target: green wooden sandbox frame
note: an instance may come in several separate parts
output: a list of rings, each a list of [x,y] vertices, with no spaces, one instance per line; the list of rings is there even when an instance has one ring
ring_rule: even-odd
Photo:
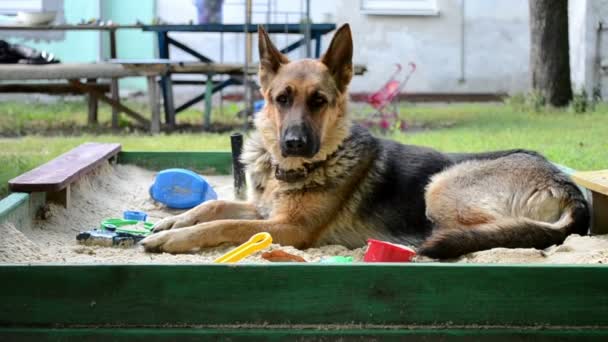
[[[427,264],[363,264],[341,265],[316,264],[162,265],[0,265],[0,341],[34,341],[47,340],[80,341],[84,338],[91,340],[157,341],[192,340],[226,338],[235,341],[246,339],[265,340],[366,340],[375,338],[385,340],[473,340],[477,341],[548,340],[608,340],[608,267],[601,265],[497,265],[431,263]],[[134,164],[154,170],[175,167],[231,173],[231,154],[226,152],[120,152],[117,163]],[[12,222],[21,225],[30,223],[36,211],[46,201],[43,193],[14,193],[0,202],[0,222]]]

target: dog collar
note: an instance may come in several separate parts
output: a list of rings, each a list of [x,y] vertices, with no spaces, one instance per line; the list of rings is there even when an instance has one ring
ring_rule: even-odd
[[[304,167],[293,170],[287,170],[281,169],[278,164],[275,167],[275,178],[281,181],[284,181],[288,183],[292,183],[296,182],[301,181],[307,178],[309,174],[323,165],[327,160],[323,160],[312,163],[307,163],[302,165]]]
[[[301,168],[290,170],[281,169],[277,163],[275,166],[275,179],[282,181],[289,183],[293,183],[304,180],[314,171],[322,166],[329,160],[333,158],[343,149],[343,145],[339,145],[337,149],[330,155],[326,159],[319,161],[308,163],[303,164]]]

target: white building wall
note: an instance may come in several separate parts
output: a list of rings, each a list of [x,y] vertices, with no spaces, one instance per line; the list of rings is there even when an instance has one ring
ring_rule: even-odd
[[[418,65],[418,70],[404,90],[410,92],[463,93],[525,92],[529,90],[529,51],[530,37],[528,19],[528,0],[435,0],[440,14],[432,16],[390,15],[372,15],[362,12],[359,0],[311,0],[313,22],[333,21],[340,25],[347,22],[352,25],[355,48],[354,62],[368,66],[367,75],[355,77],[351,86],[351,92],[371,92],[381,87],[394,70],[394,64],[412,61]],[[608,0],[571,0],[569,9],[572,71],[573,86],[578,90],[583,83],[590,93],[597,73],[595,49],[597,23],[602,17],[608,25]],[[220,56],[220,34],[202,34],[182,33],[171,35],[218,61],[222,57],[224,62],[242,62],[244,58],[244,34],[223,34],[224,56]],[[156,0],[158,16],[171,23],[184,23],[197,18],[193,0]],[[265,12],[269,3],[273,12],[304,12],[304,0],[253,0],[254,11]],[[244,0],[225,0],[224,23],[242,23],[244,19]],[[253,23],[286,22],[285,13],[274,14],[269,19],[265,13],[255,13]],[[285,46],[299,38],[295,35],[275,34],[272,38],[278,46]],[[172,47],[172,58],[180,60],[193,60],[190,56]],[[303,48],[289,54],[292,59],[305,57]],[[300,13],[287,16],[288,22],[299,22]],[[604,49],[608,48],[608,32],[604,32]],[[323,40],[323,50],[328,46],[330,35]],[[255,38],[253,59],[257,60]],[[608,59],[608,51],[603,54]]]
[[[529,42],[527,0],[496,0],[438,0],[439,16],[369,15],[364,13],[350,0],[339,0],[337,20],[341,23],[350,22],[353,28],[356,47],[355,62],[368,65],[369,73],[364,77],[356,79],[351,87],[352,91],[366,91],[380,87],[388,76],[394,63],[413,61],[418,65],[418,70],[406,90],[414,92],[511,92],[527,90],[529,82],[528,76]]]
[[[605,28],[608,24],[608,0],[578,0],[569,2],[570,44],[570,55],[572,82],[574,91],[579,92],[584,88],[588,94],[592,94],[595,87],[599,87],[603,98],[608,98],[608,76],[600,70],[600,59],[608,60],[608,27],[603,32],[598,31],[599,23],[603,21]]]

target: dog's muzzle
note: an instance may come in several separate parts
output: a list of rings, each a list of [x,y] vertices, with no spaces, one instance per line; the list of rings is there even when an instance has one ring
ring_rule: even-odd
[[[314,156],[319,150],[319,145],[318,138],[313,134],[312,129],[305,124],[300,124],[287,127],[282,135],[280,144],[282,157],[302,157],[309,158]]]

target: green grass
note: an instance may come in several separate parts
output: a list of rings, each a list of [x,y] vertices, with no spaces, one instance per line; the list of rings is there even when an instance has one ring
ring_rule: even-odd
[[[87,108],[83,101],[60,101],[48,103],[37,102],[7,101],[0,104],[0,136],[18,136],[32,134],[43,134],[61,132],[68,134],[97,133],[111,132],[116,133],[127,133],[131,131],[127,128],[133,123],[131,119],[122,114],[119,123],[121,131],[110,131],[111,115],[111,108],[107,105],[100,103],[98,117],[99,125],[95,127],[86,127],[87,119]],[[244,121],[235,115],[241,108],[235,104],[227,103],[222,111],[216,108],[212,112],[213,121],[225,124],[238,124]],[[179,124],[201,124],[203,115],[200,110],[189,109],[179,113]],[[127,106],[141,113],[146,117],[149,117],[149,110],[141,102],[131,101],[125,101]]]
[[[562,110],[546,110],[541,113],[530,113],[518,106],[498,104],[455,104],[451,105],[405,105],[401,107],[401,116],[411,123],[423,123],[431,126],[448,127],[411,133],[399,133],[388,136],[404,143],[430,146],[443,151],[481,151],[514,148],[533,149],[545,154],[553,161],[579,170],[608,169],[608,105],[599,106],[593,113],[577,114]],[[109,142],[120,142],[125,150],[168,151],[194,151],[229,150],[229,134],[194,133],[151,136],[140,133],[117,132],[109,134],[82,133],[86,118],[86,107],[80,102],[61,102],[49,104],[7,102],[0,104],[0,134],[14,136],[17,128],[24,132],[30,131],[47,132],[65,132],[65,127],[72,127],[77,136],[54,136],[30,135],[14,138],[0,138],[0,197],[6,194],[8,180],[86,141]],[[200,122],[201,114],[195,109],[179,115],[179,121]],[[241,121],[233,116],[239,107],[231,106],[219,120],[225,123],[237,123]],[[101,126],[108,126],[110,115],[107,107],[102,106],[100,116]],[[214,112],[216,121],[219,115]]]
[[[531,113],[513,110],[512,106],[479,104],[477,105],[453,105],[442,107],[407,107],[402,109],[403,116],[410,121],[445,122],[451,121],[454,125],[449,128],[433,130],[417,134],[398,134],[391,137],[401,142],[430,146],[445,151],[462,151],[473,152],[513,148],[523,148],[536,150],[544,154],[551,160],[578,170],[608,169],[608,106],[600,105],[593,113],[575,114],[565,110],[550,110],[540,113]]]

